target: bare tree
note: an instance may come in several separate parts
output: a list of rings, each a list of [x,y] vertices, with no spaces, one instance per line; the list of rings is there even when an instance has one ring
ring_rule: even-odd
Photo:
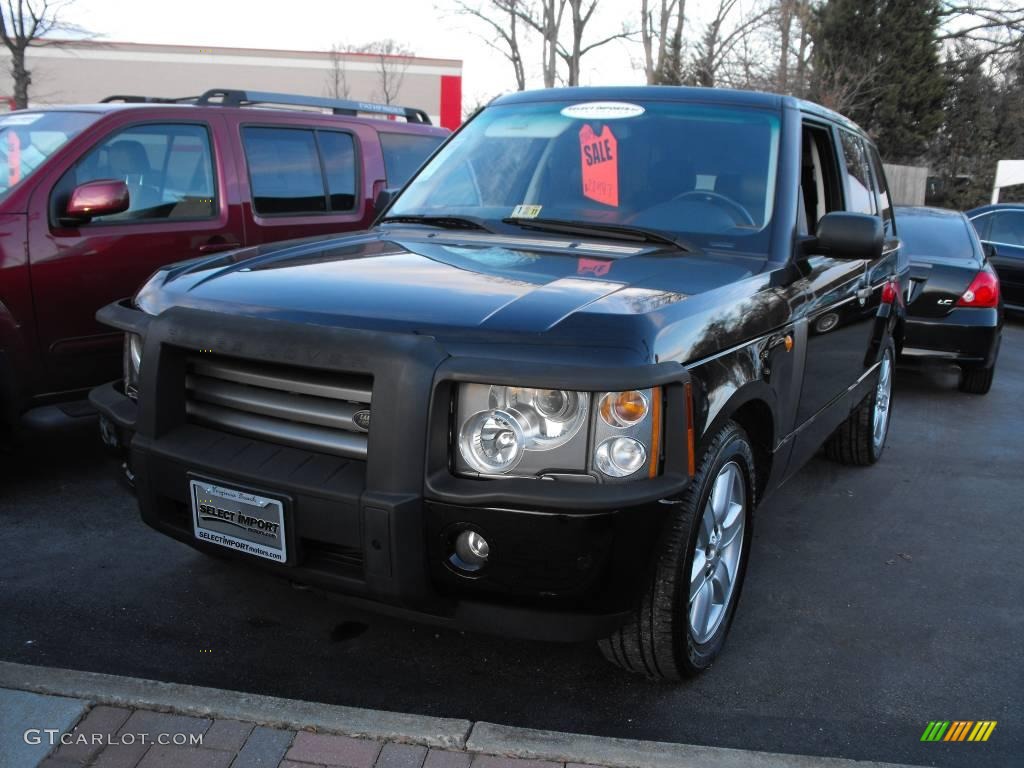
[[[769,9],[761,8],[744,13],[738,0],[719,0],[715,16],[708,23],[702,36],[695,44],[691,71],[689,79],[693,84],[708,87],[719,85],[719,77],[735,51],[750,47],[749,37],[764,25],[765,21],[769,16]],[[735,22],[731,19],[735,16],[739,17]]]
[[[798,0],[779,0],[776,10],[778,26],[780,35],[779,46],[779,58],[776,82],[777,92],[784,93],[788,92],[789,80],[790,38]]]
[[[524,3],[517,3],[515,7],[516,16],[526,25],[541,35],[542,43],[542,67],[544,86],[548,88],[554,87],[558,76],[557,67],[559,54],[563,51],[559,41],[564,13],[567,0],[540,0],[540,9],[539,14],[535,8]]]
[[[563,45],[558,45],[558,53],[565,63],[568,71],[567,82],[569,86],[579,85],[580,79],[580,65],[583,55],[593,50],[616,40],[633,38],[634,33],[628,26],[624,25],[621,31],[584,45],[583,40],[587,26],[591,21],[598,4],[597,0],[567,0],[570,9],[571,27],[571,45],[567,50]]]
[[[644,66],[647,84],[657,83],[659,73],[664,71],[668,58],[672,55],[671,47],[677,38],[681,44],[685,18],[685,0],[660,0],[660,7],[656,13],[651,8],[651,0],[642,0],[640,33],[644,52]]]
[[[1017,49],[1024,34],[1024,6],[1017,0],[987,0],[983,2],[976,0],[941,0],[939,14],[941,21],[940,40],[969,42],[975,46],[981,56],[987,59],[1013,53]]]
[[[460,14],[471,16],[485,23],[496,38],[489,34],[480,36],[488,45],[503,55],[512,64],[518,91],[526,90],[525,66],[520,45],[520,11],[523,4],[522,0],[490,0],[486,3],[471,3],[464,0],[457,0],[457,7]]]
[[[385,104],[390,104],[398,96],[407,71],[411,63],[412,51],[400,43],[391,38],[387,38],[369,43],[359,48],[358,52],[374,55],[377,63],[377,89],[379,97]]]
[[[858,112],[866,107],[878,93],[883,84],[879,83],[880,67],[877,63],[873,65],[866,62],[837,61],[826,53],[819,61],[815,74],[815,99],[824,106],[843,114]]]
[[[798,43],[795,50],[795,67],[793,79],[786,78],[790,84],[788,91],[798,96],[805,97],[809,94],[810,81],[809,73],[812,53],[814,5],[810,0],[798,0],[796,11],[796,21],[799,28]]]
[[[32,81],[31,74],[26,65],[26,52],[29,47],[54,44],[44,39],[54,33],[81,33],[79,28],[62,20],[61,15],[73,0],[7,0],[0,10],[0,38],[9,51],[11,56],[10,71],[13,81],[15,109],[23,109],[28,106],[30,85]]]
[[[350,95],[350,88],[348,83],[346,62],[344,54],[344,46],[337,44],[331,46],[330,54],[330,68],[327,73],[325,88],[328,96],[337,99],[348,99]]]

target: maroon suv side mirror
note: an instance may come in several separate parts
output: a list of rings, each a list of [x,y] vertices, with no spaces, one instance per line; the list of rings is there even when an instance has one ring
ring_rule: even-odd
[[[95,216],[110,215],[126,211],[130,205],[129,188],[123,180],[98,180],[84,183],[75,188],[72,192],[63,218],[69,223],[85,223]]]

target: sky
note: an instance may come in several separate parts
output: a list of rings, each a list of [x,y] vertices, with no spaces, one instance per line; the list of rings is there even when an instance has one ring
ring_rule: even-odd
[[[74,0],[62,17],[106,41],[308,50],[328,50],[335,44],[354,47],[378,39],[393,38],[421,56],[460,59],[464,60],[463,101],[468,106],[516,88],[511,64],[479,36],[487,31],[483,23],[454,13],[455,0],[292,0],[288,3],[257,3],[239,0],[175,0],[171,3],[151,0]],[[636,61],[641,54],[640,44],[615,41],[588,54],[583,60],[581,84],[617,85],[643,83],[643,74]],[[636,28],[640,0],[602,0],[591,24],[595,38],[617,33],[627,19]],[[531,87],[541,87],[539,41],[535,41],[529,74]]]

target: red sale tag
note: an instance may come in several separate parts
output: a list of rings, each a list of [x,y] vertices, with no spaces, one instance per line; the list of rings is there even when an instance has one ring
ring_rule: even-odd
[[[618,207],[618,161],[617,141],[608,125],[604,126],[600,134],[595,134],[590,125],[584,125],[579,132],[581,155],[583,195],[588,198],[610,206]]]

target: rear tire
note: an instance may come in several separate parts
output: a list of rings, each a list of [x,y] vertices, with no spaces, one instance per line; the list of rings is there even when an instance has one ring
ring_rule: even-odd
[[[751,513],[756,501],[755,464],[749,440],[740,425],[730,422],[717,433],[701,459],[696,474],[673,511],[648,588],[629,622],[598,644],[605,657],[619,667],[655,680],[676,680],[697,674],[709,667],[721,651],[732,622],[744,578],[751,536]]]
[[[962,368],[959,383],[959,391],[966,393],[980,395],[986,394],[990,391],[994,376],[995,368],[994,363],[992,366],[976,368]]]
[[[825,453],[831,459],[840,463],[855,466],[868,466],[876,463],[883,453],[888,433],[891,413],[893,372],[895,359],[893,342],[889,339],[884,346],[875,386],[871,391],[829,438],[825,445]]]

